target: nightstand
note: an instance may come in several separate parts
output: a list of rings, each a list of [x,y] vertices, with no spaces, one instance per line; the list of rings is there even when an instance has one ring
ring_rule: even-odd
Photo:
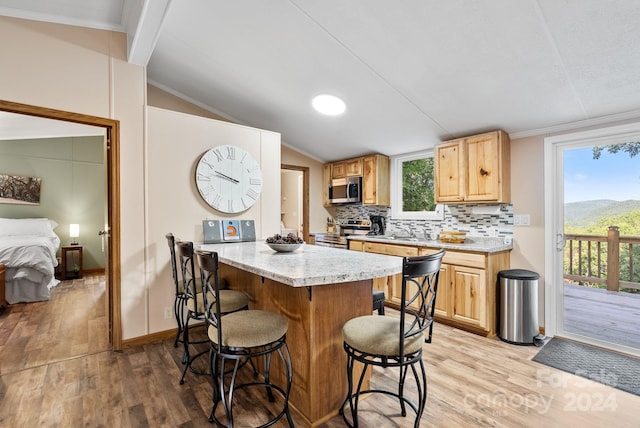
[[[83,247],[78,245],[72,246],[63,246],[61,250],[61,276],[63,280],[82,278],[83,270]]]

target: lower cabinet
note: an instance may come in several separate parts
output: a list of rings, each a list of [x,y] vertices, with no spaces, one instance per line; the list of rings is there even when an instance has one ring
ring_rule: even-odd
[[[496,301],[497,275],[499,271],[509,269],[510,256],[508,251],[493,253],[482,253],[446,250],[440,273],[436,303],[436,320],[482,335],[495,336],[497,331],[496,318],[497,303]],[[432,254],[438,252],[440,248],[416,247],[404,245],[367,242],[355,244],[353,240],[354,246],[349,249],[398,256],[412,256]],[[385,291],[386,301],[389,306],[399,308],[401,295],[402,276],[400,274],[374,280],[374,288]]]

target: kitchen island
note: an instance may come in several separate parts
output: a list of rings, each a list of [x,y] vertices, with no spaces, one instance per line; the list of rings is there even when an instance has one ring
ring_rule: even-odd
[[[250,308],[276,311],[286,316],[289,322],[287,341],[292,357],[294,371],[290,403],[303,417],[309,426],[317,426],[336,415],[347,391],[346,356],[342,346],[342,325],[351,318],[372,314],[372,285],[374,279],[400,273],[402,269],[402,258],[398,257],[360,252],[351,252],[331,248],[306,245],[292,253],[276,253],[262,241],[196,245],[199,249],[218,252],[220,264],[220,278],[227,281],[229,288],[244,291],[250,297]]]

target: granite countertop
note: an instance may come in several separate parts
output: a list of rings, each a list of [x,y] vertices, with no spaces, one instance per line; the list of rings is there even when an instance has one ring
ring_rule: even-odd
[[[195,244],[197,249],[218,252],[219,262],[295,287],[312,286],[370,279],[392,275],[402,272],[402,257],[374,254],[305,244],[296,251],[288,253],[277,253],[266,245],[264,241],[210,244]]]
[[[432,248],[490,253],[513,250],[513,244],[505,244],[503,238],[479,237],[470,236],[465,242],[460,244],[442,242],[438,240],[434,240],[402,238],[390,238],[389,236],[377,235],[354,235],[347,238],[353,240],[375,242],[390,244],[406,245],[418,247],[428,247]]]

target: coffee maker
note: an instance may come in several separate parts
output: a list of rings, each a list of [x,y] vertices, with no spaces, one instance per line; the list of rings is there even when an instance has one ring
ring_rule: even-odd
[[[371,230],[370,234],[373,235],[384,235],[385,233],[385,217],[381,215],[370,215],[371,225]]]

